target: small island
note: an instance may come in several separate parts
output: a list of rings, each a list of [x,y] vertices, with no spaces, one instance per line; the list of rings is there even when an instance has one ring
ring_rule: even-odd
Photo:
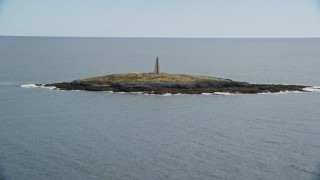
[[[273,93],[285,91],[302,91],[309,86],[295,85],[259,84],[252,84],[245,82],[240,82],[227,79],[205,76],[201,76],[185,74],[180,74],[160,73],[160,68],[158,58],[156,60],[154,73],[145,73],[139,72],[120,74],[116,74],[92,77],[75,80],[71,82],[67,82],[47,84],[44,86],[53,86],[62,90],[75,90],[98,91],[127,92],[140,92],[148,94],[164,94],[168,93],[175,94],[193,94],[216,93],[233,93],[246,94],[269,93]]]
[[[73,82],[67,82],[48,84],[44,86],[54,86],[62,90],[75,90],[98,91],[128,92],[141,92],[149,94],[161,94],[170,93],[175,94],[179,93],[184,94],[191,94],[214,93],[218,92],[247,94],[266,93],[272,93],[284,91],[302,91],[308,86],[294,85],[282,85],[260,84],[251,84],[244,82],[239,82],[226,79],[204,76],[199,76],[184,74],[178,74],[160,73],[156,74],[152,73],[128,73],[124,74],[116,74],[101,76],[87,78],[71,81]]]

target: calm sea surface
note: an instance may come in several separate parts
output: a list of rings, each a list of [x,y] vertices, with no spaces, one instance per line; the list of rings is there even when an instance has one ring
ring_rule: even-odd
[[[0,179],[128,179],[146,180],[153,179],[226,179],[301,179],[320,180],[320,92],[246,95],[174,95],[168,96],[127,94],[100,92],[68,91],[21,87],[27,84],[69,81],[83,77],[115,73],[153,71],[155,57],[159,56],[161,71],[175,73],[183,73],[213,76],[254,83],[298,84],[316,86],[320,86],[320,39],[176,39],[154,38],[70,38],[0,37]]]

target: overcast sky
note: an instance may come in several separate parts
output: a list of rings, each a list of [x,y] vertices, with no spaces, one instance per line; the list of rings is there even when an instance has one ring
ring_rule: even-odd
[[[111,0],[0,0],[0,35],[54,36],[91,36],[114,37],[320,37],[320,0]]]

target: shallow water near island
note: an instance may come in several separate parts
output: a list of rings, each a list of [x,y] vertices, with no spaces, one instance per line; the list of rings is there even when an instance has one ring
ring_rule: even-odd
[[[320,93],[318,92],[320,84],[320,60],[320,39],[193,39],[125,38],[62,38],[0,37],[0,178],[7,179],[320,179]],[[153,71],[155,56],[159,56],[161,71],[167,72],[214,76],[252,83],[297,84],[313,86],[307,93],[285,92],[273,94],[239,95],[214,94],[192,95],[147,95],[139,93],[89,92],[83,91],[62,91],[35,85],[67,81],[85,77],[106,74],[147,71]]]

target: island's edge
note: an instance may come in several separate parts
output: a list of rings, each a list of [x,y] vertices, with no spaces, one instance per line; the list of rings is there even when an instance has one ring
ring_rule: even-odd
[[[64,90],[73,90],[96,91],[102,91],[125,92],[141,92],[149,94],[164,94],[168,93],[175,94],[191,94],[214,93],[218,92],[231,93],[246,94],[269,93],[276,93],[286,91],[298,91],[305,92],[304,88],[310,87],[311,86],[297,85],[268,84],[249,84],[249,83],[233,81],[229,83],[206,82],[198,83],[156,83],[158,82],[150,83],[118,83],[98,84],[94,82],[78,83],[70,82],[54,83],[44,85],[46,86],[53,86],[59,89]]]

